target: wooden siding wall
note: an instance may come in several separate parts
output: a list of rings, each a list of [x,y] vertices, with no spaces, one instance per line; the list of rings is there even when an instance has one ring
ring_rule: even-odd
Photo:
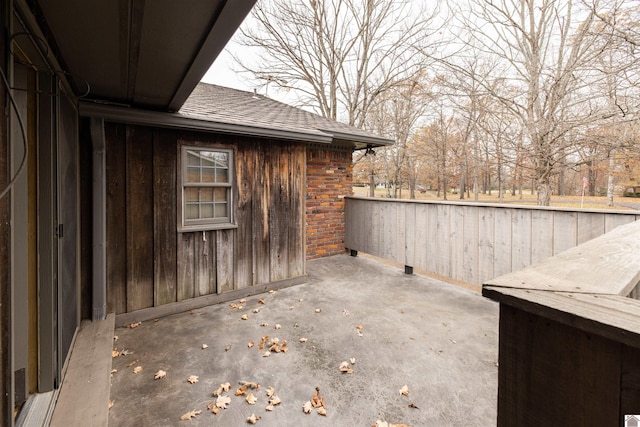
[[[297,144],[240,137],[185,132],[109,123],[106,127],[107,149],[107,295],[109,312],[126,313],[207,295],[213,295],[302,276],[305,274],[304,229],[305,146]],[[236,183],[233,192],[237,228],[220,230],[177,233],[178,156],[179,144],[234,148]]]
[[[430,202],[347,197],[346,202],[346,233],[345,246],[349,249],[363,252],[447,277],[473,284],[480,284],[498,276],[523,268],[601,235],[620,225],[638,220],[640,215],[618,211],[575,211],[555,208],[517,207],[489,205],[478,205],[449,202]]]

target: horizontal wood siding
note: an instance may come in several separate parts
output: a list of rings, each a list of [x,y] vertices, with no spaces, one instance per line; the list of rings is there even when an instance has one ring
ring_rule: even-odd
[[[469,204],[448,202],[426,202],[346,197],[346,247],[394,261],[406,265],[413,263],[412,267],[473,284],[480,284],[495,277],[515,271],[568,249],[611,230],[616,226],[638,220],[640,215],[631,212],[615,211],[607,212],[599,211],[552,209]]]
[[[276,282],[283,283],[305,274],[304,225],[304,205],[306,150],[305,144],[263,140],[254,138],[185,132],[109,123],[106,128],[107,148],[107,283],[108,310],[119,314],[137,311],[205,296],[228,293]],[[180,164],[178,156],[182,145],[234,149],[236,186],[232,189],[236,227],[227,229],[177,233]]]

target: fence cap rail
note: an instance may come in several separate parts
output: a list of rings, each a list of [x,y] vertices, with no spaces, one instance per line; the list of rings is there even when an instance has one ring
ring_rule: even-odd
[[[529,267],[488,281],[483,286],[482,294],[490,299],[594,333],[640,348],[640,301],[628,297],[640,281],[640,220],[616,228],[610,232]]]

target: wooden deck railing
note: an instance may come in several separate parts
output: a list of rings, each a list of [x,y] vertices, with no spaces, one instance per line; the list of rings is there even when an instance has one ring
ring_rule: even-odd
[[[617,227],[610,232],[530,267],[489,281],[483,287],[482,295],[500,302],[498,426],[570,426],[622,426],[625,415],[640,414],[640,302],[637,298],[640,279],[640,221]]]
[[[521,269],[602,235],[618,226],[640,219],[640,214],[633,211],[622,211],[549,208],[474,203],[417,201],[392,199],[347,197],[345,201],[346,219],[346,231],[345,246],[353,251],[360,251],[391,260],[414,268],[432,272],[443,276],[477,285],[499,276]]]

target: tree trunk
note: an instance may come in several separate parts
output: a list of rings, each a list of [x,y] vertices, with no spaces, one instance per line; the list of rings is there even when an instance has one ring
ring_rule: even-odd
[[[375,197],[375,176],[373,167],[371,167],[371,169],[369,179],[369,197]]]
[[[541,178],[538,182],[538,189],[537,187],[538,192],[537,205],[540,206],[550,206],[551,195],[552,193],[551,184],[548,178]]]
[[[607,206],[612,207],[614,206],[614,199],[613,201],[614,193],[614,179],[615,159],[613,155],[614,154],[610,154],[609,163],[609,170],[607,184]]]

